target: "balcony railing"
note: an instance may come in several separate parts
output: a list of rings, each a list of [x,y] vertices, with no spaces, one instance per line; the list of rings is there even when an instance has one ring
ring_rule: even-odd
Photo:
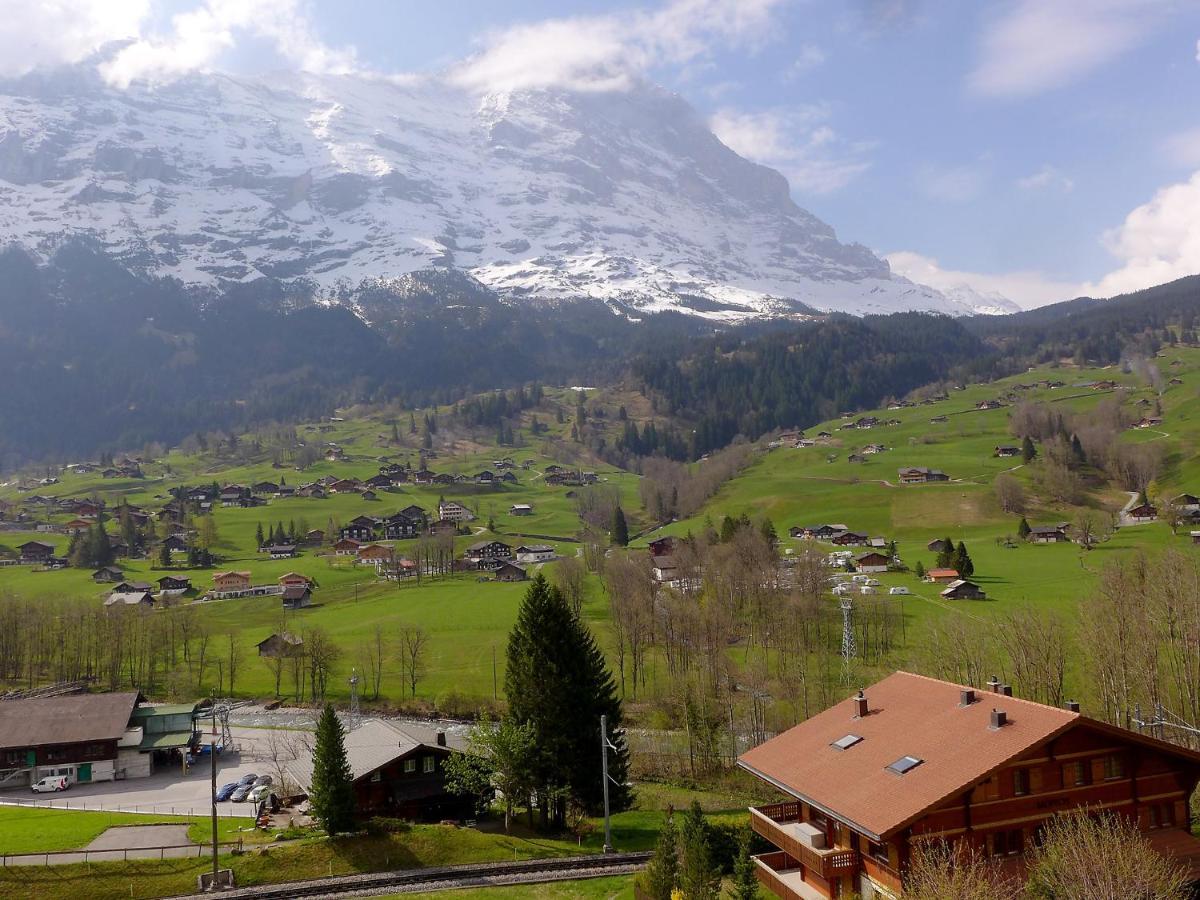
[[[752,830],[807,868],[816,873],[826,880],[833,880],[842,875],[856,871],[859,866],[859,855],[857,850],[836,847],[822,850],[815,849],[800,840],[794,829],[789,826],[802,821],[799,802],[788,802],[750,809]]]
[[[758,881],[769,894],[782,900],[827,900],[829,894],[827,890],[820,888],[797,877],[803,870],[796,860],[783,851],[776,851],[753,857]]]

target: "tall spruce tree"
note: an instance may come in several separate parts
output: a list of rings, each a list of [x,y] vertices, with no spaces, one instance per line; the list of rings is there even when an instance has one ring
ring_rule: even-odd
[[[1022,458],[1025,463],[1029,463],[1036,457],[1037,453],[1035,446],[1030,436],[1026,435],[1023,439],[1022,444]]]
[[[715,900],[720,893],[721,874],[713,859],[709,828],[698,801],[694,801],[684,817],[680,831],[681,861],[679,877],[679,886],[684,896],[690,900]]]
[[[678,838],[673,816],[668,814],[656,842],[654,853],[645,870],[638,876],[638,886],[649,896],[650,900],[672,900],[673,893],[679,887],[679,861]]]
[[[309,800],[315,816],[329,835],[350,831],[354,823],[355,804],[351,771],[344,744],[344,730],[332,706],[326,704],[317,723]]]
[[[942,540],[942,548],[939,552],[937,557],[936,564],[937,568],[948,568],[952,567],[955,548],[954,542],[948,537]]]
[[[1031,528],[1026,518],[1023,516],[1020,521],[1018,527],[1018,534],[1021,539],[1027,539],[1029,534],[1031,533]]]
[[[738,854],[735,860],[731,887],[733,900],[757,900],[760,894],[755,865],[751,855],[752,832],[746,827],[740,836]]]
[[[612,528],[610,538],[614,545],[623,547],[628,545],[629,539],[629,534],[627,522],[622,508],[619,505],[614,508]]]
[[[530,757],[530,781],[547,801],[541,807],[542,827],[558,829],[565,827],[568,803],[576,803],[592,814],[602,809],[602,791],[599,731],[601,715],[606,715],[610,740],[616,749],[609,750],[610,800],[613,809],[626,809],[631,799],[625,786],[629,757],[622,725],[622,712],[613,679],[600,650],[584,623],[575,615],[560,591],[539,574],[530,584],[509,637],[505,686],[511,717],[518,723],[530,723],[534,732],[534,750]]]
[[[964,541],[959,544],[953,556],[953,566],[958,572],[961,577],[968,578],[974,573],[974,566],[968,552]]]

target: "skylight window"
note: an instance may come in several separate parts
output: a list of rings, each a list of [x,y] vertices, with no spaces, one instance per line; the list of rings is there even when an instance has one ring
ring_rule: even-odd
[[[863,737],[853,734],[848,734],[831,743],[831,746],[838,750],[847,750],[863,740]]]
[[[911,756],[904,756],[886,767],[889,770],[897,774],[901,775],[905,774],[922,763],[924,760]]]

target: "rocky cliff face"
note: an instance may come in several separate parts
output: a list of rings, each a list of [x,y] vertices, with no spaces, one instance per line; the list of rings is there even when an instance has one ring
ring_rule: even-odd
[[[781,174],[745,160],[723,145],[683,100],[649,84],[625,93],[512,92],[479,97],[432,79],[404,83],[347,76],[249,79],[200,74],[164,87],[109,88],[87,67],[0,82],[0,238],[46,255],[66,234],[86,234],[127,266],[191,283],[218,285],[261,278],[312,279],[332,296],[338,282],[396,278],[434,265],[461,269],[513,302],[601,301],[632,317],[669,309],[721,320],[833,310],[862,314],[910,309],[969,313],[968,305],[898,277],[864,246],[840,243],[830,227],[794,204]]]

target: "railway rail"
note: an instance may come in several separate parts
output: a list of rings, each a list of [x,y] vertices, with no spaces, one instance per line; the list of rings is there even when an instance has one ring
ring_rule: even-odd
[[[217,892],[222,899],[287,900],[294,898],[331,898],[488,887],[514,884],[571,880],[633,873],[642,868],[653,854],[646,852],[628,852],[437,867],[334,877],[233,889]]]

